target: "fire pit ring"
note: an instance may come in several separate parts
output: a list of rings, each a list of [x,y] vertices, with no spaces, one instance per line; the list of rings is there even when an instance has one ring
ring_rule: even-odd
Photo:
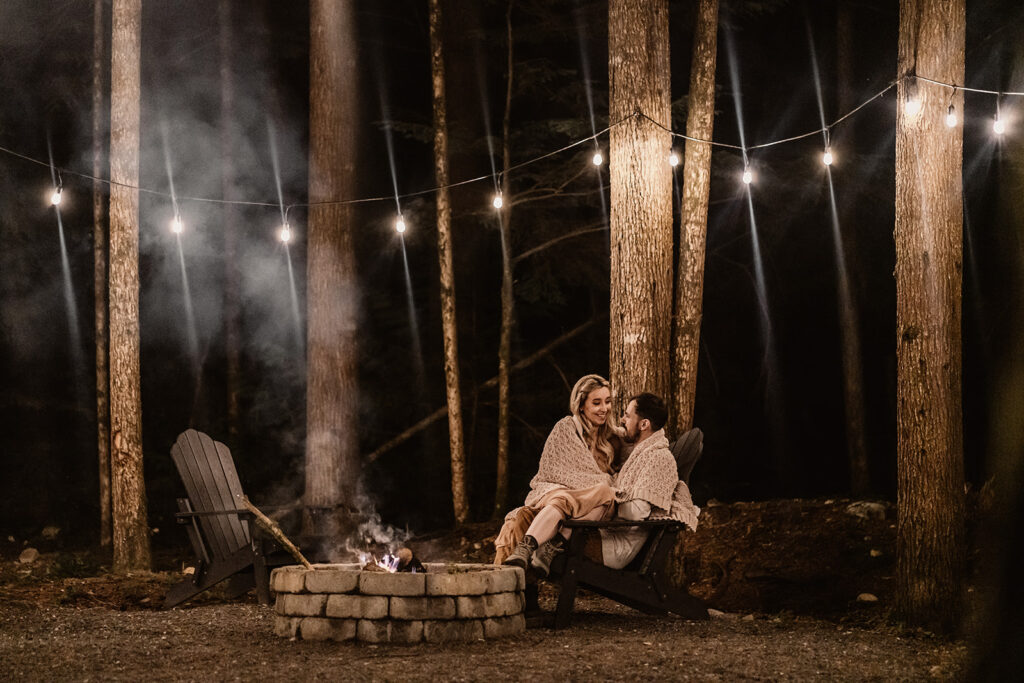
[[[522,569],[484,564],[458,564],[424,563],[425,573],[397,573],[363,570],[361,564],[323,564],[307,569],[299,565],[276,568],[271,575],[271,589],[276,593],[274,633],[283,637],[310,640],[361,641],[371,643],[401,643],[469,641],[513,635],[525,631],[524,604],[525,575]]]

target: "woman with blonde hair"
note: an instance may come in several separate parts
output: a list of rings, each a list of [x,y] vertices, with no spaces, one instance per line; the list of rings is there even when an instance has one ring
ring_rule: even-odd
[[[611,420],[611,391],[609,382],[599,375],[589,374],[579,379],[572,390],[569,403],[570,415],[557,422],[546,440],[537,473],[533,478],[524,505],[509,513],[495,542],[496,552],[495,563],[523,567],[532,566],[539,576],[546,577],[553,557],[560,551],[568,532],[558,533],[564,519],[600,520],[610,518],[614,510],[613,465],[621,443]]]

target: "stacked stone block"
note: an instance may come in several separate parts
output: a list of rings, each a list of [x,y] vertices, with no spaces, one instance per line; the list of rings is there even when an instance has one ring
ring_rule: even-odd
[[[525,575],[519,568],[477,564],[426,564],[427,573],[397,573],[362,571],[358,564],[315,565],[311,571],[297,565],[275,569],[271,575],[271,589],[277,593],[275,608],[275,633],[283,637],[313,640],[354,640],[375,643],[416,643],[424,641],[433,643],[497,638],[517,634],[525,630],[524,605]]]

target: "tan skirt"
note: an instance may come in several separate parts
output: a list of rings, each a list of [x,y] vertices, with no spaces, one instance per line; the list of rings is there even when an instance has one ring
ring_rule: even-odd
[[[545,507],[554,505],[568,520],[583,517],[599,506],[605,506],[606,510],[602,520],[610,519],[614,514],[615,490],[605,484],[599,484],[583,489],[556,489],[545,494],[533,505],[520,507],[514,516],[505,522],[495,540],[496,555],[493,563],[499,566],[523,538],[537,514]]]

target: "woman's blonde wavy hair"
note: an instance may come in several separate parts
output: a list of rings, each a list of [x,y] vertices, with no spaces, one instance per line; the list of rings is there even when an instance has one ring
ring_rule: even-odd
[[[596,425],[587,418],[583,410],[584,405],[590,393],[596,389],[605,388],[611,389],[609,381],[597,374],[589,374],[580,378],[573,387],[570,395],[569,408],[582,438],[589,448],[595,450],[595,445],[598,454],[595,458],[602,470],[613,474],[612,464],[615,455],[614,448],[610,441],[610,437],[615,433],[612,424],[611,414],[603,425]]]

